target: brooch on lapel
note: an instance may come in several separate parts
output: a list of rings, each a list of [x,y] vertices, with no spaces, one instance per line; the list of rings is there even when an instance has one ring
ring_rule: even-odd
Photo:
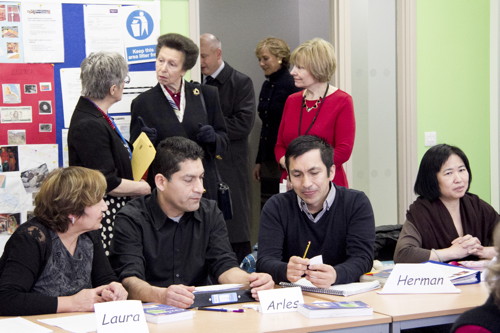
[[[193,94],[197,96],[198,94],[199,96],[200,92],[198,88],[194,88],[196,89],[193,89]]]

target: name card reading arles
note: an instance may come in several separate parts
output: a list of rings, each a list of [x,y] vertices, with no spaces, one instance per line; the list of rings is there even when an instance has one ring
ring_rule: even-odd
[[[448,277],[444,276],[438,271],[428,269],[425,265],[419,264],[396,264],[388,278],[382,290],[377,293],[382,294],[407,294],[430,293],[460,293],[460,289],[456,288],[449,279]]]
[[[94,304],[95,313],[97,324],[97,333],[147,333],[149,332],[144,313],[143,307],[141,301],[135,300],[126,300],[124,301],[119,301],[100,303]]]
[[[277,289],[267,290],[263,290],[258,292],[260,303],[261,312],[264,313],[292,312],[297,311],[298,305],[304,303],[301,287],[292,287],[290,288]]]

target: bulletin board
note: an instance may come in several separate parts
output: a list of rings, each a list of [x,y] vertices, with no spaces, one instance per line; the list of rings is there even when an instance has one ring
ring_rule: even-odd
[[[62,14],[64,37],[64,62],[58,63],[0,63],[0,116],[2,120],[0,124],[0,236],[4,233],[11,233],[10,221],[24,222],[28,219],[33,207],[33,199],[39,185],[49,171],[63,165],[63,148],[66,138],[62,134],[64,127],[64,119],[62,90],[60,70],[66,68],[79,68],[82,61],[86,56],[84,21],[84,3],[62,3]],[[155,63],[153,61],[128,65],[130,72],[154,71]],[[130,113],[112,114],[119,117]]]
[[[62,105],[61,83],[60,70],[63,68],[75,68],[79,67],[81,62],[85,57],[85,46],[83,5],[79,4],[63,4],[63,19],[64,39],[65,51],[64,55],[65,63],[59,63],[54,65],[54,79],[56,88],[55,101],[56,106]],[[133,64],[129,65],[129,71],[154,71],[155,67],[155,62],[149,62],[147,63]],[[64,128],[64,119],[61,106],[56,114],[56,128],[60,129]],[[57,143],[59,144],[59,165],[62,166],[62,135],[59,129],[56,134]]]

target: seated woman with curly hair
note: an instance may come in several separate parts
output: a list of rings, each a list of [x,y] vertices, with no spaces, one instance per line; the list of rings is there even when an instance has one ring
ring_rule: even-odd
[[[10,238],[0,259],[0,316],[9,316],[32,315],[61,312],[92,311],[94,303],[127,299],[128,294],[116,277],[104,253],[98,230],[107,207],[103,200],[106,189],[106,181],[101,172],[81,167],[70,167],[53,170],[44,181],[35,199],[35,217],[20,226]]]

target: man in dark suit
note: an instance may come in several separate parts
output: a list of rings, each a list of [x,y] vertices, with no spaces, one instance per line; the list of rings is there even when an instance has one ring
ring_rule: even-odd
[[[239,261],[251,252],[250,237],[250,225],[249,172],[248,168],[249,164],[248,138],[254,123],[256,111],[253,83],[249,77],[234,69],[222,59],[221,41],[212,34],[203,34],[200,38],[201,71],[203,75],[203,83],[217,87],[219,91],[220,102],[224,117],[230,142],[228,151],[216,162],[223,181],[227,183],[231,190],[233,209],[233,218],[226,221],[229,234],[229,239]]]

